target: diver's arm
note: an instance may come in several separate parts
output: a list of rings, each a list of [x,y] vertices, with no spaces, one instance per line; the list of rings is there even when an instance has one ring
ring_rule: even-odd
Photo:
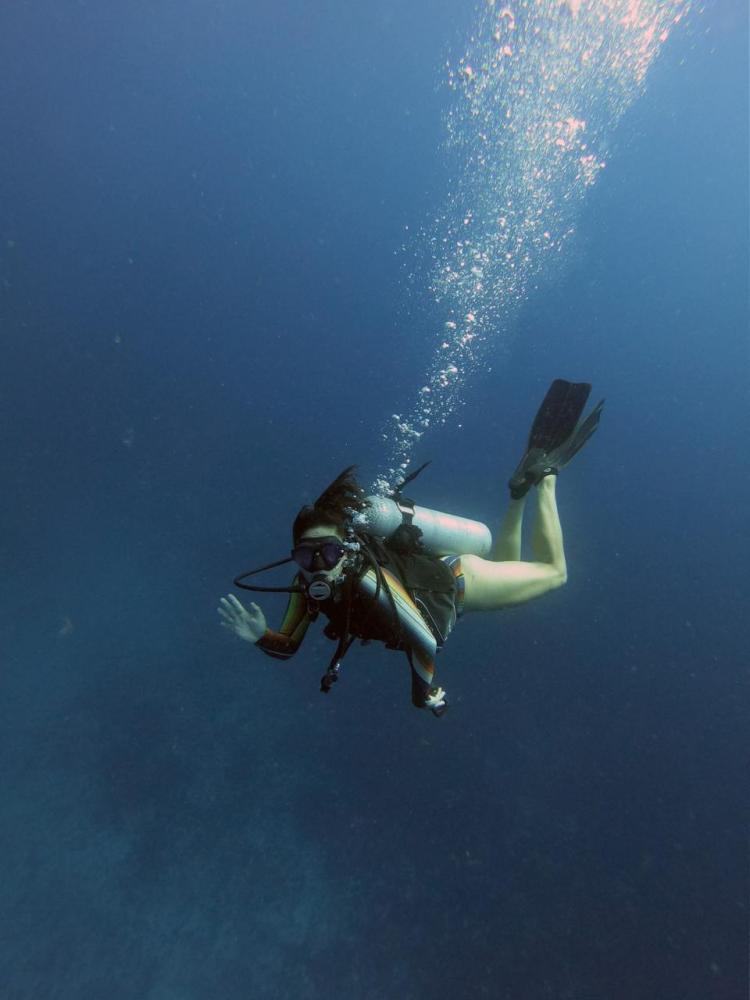
[[[312,618],[308,612],[306,602],[300,593],[292,593],[279,631],[274,631],[268,628],[264,614],[256,604],[251,604],[249,610],[245,609],[238,599],[232,595],[221,599],[221,605],[218,610],[223,619],[222,624],[246,641],[253,643],[266,654],[279,659],[288,659],[295,654],[303,639]]]
[[[303,640],[312,619],[299,595],[292,595],[288,609],[283,621],[280,631],[274,631],[267,628],[256,644],[265,654],[278,659],[288,659],[296,653]],[[295,607],[298,602],[301,607]]]
[[[252,643],[257,643],[267,630],[266,619],[260,607],[252,602],[248,611],[235,596],[231,594],[225,598],[221,598],[218,612],[222,619],[220,624],[245,641]]]
[[[440,716],[446,709],[447,705],[444,688],[433,685],[435,666],[433,659],[416,649],[411,649],[407,654],[411,671],[411,696],[412,704],[418,708],[430,708],[434,714]]]

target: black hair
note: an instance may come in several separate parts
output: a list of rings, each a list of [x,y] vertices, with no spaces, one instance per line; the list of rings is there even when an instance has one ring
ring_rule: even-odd
[[[349,466],[338,475],[315,501],[313,505],[303,507],[296,516],[293,526],[293,537],[294,545],[314,525],[328,524],[338,527],[344,535],[350,529],[353,515],[362,511],[366,507],[364,490],[358,484],[355,477],[356,466]]]

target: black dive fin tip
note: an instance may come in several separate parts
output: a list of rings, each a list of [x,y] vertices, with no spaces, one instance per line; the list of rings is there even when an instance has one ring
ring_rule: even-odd
[[[534,419],[529,436],[528,449],[537,448],[548,453],[563,444],[573,433],[584,409],[591,390],[591,383],[572,383],[562,379],[557,379],[552,382]]]
[[[424,469],[431,464],[431,460],[428,460],[414,470],[408,472],[396,488],[394,493],[400,494],[404,487],[411,482],[415,480]]]
[[[569,462],[587,442],[596,430],[600,421],[604,400],[602,399],[579,425],[569,439],[557,450],[558,454],[553,453],[549,457],[551,462],[558,470]]]

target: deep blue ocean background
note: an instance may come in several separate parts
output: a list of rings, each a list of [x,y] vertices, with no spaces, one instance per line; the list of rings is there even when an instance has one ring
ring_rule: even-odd
[[[354,650],[331,697],[317,691],[331,647],[318,630],[289,665],[265,658],[219,629],[215,606],[237,572],[286,554],[292,517],[346,464],[359,462],[365,482],[384,467],[383,425],[411,401],[431,349],[429,291],[409,286],[403,242],[441,206],[449,181],[443,149],[443,63],[470,35],[474,8],[458,0],[305,3],[301,0],[19,1],[0,10],[0,418],[0,740],[0,997],[4,1000],[236,1000],[254,998],[653,1000],[736,1000],[747,995],[748,889],[748,500],[748,189],[747,4],[717,0],[674,33],[613,137],[609,166],[583,203],[567,270],[528,299],[511,346],[499,345],[490,372],[470,383],[460,415],[422,440],[414,461],[434,460],[412,491],[419,502],[497,523],[531,417],[553,376],[590,380],[608,402],[599,435],[561,478],[558,492],[570,568],[569,585],[535,604],[462,622],[438,662],[452,708],[441,721],[411,708],[405,661],[378,649]],[[275,622],[284,602],[262,602]]]

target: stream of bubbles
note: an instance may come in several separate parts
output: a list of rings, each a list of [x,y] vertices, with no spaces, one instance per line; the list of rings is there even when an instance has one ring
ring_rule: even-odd
[[[482,7],[465,55],[454,65],[448,64],[448,82],[454,98],[447,116],[447,138],[459,161],[444,209],[424,236],[433,263],[429,289],[445,320],[437,333],[427,368],[408,413],[394,414],[385,433],[389,467],[375,483],[380,492],[390,492],[410,464],[414,446],[429,427],[444,423],[460,404],[469,378],[508,342],[518,311],[541,280],[553,273],[564,258],[585,194],[608,164],[608,138],[626,110],[643,91],[648,71],[671,32],[687,15],[691,0],[513,0],[509,3],[489,1]]]

